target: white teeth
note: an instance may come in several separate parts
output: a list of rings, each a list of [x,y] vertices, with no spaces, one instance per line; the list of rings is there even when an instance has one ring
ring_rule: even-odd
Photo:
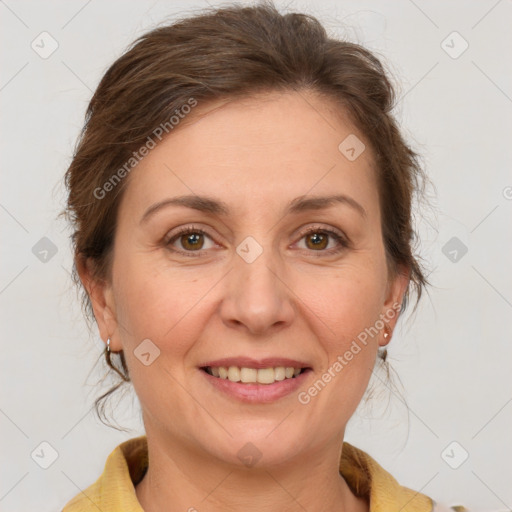
[[[258,371],[257,380],[258,378],[258,383],[265,384],[271,384],[276,381],[275,380],[275,373],[273,368],[268,368],[264,369],[259,369]]]
[[[276,381],[280,381],[284,380],[286,376],[285,374],[286,372],[284,367],[277,367],[274,369],[275,375],[275,377],[274,377]]]
[[[240,371],[239,367],[231,366],[228,368],[228,372],[227,376],[230,381],[234,382],[238,382],[241,380],[240,375]]]
[[[277,381],[280,381],[298,376],[301,372],[302,368],[284,367],[280,367],[259,369],[244,367],[239,368],[235,366],[225,367],[209,367],[208,372],[214,376],[223,379],[227,379],[233,382],[271,384]]]
[[[244,383],[253,383],[257,382],[258,373],[258,369],[246,368],[245,367],[240,369],[241,377],[241,381]]]

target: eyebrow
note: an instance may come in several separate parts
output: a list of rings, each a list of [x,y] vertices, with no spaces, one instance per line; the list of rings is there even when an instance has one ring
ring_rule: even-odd
[[[151,217],[164,208],[171,206],[182,206],[206,213],[210,214],[228,216],[230,215],[230,209],[226,203],[206,196],[190,195],[186,195],[165,199],[158,202],[149,207],[142,216],[140,223],[145,223]],[[359,213],[362,217],[367,218],[367,213],[361,204],[349,196],[342,194],[337,195],[321,196],[300,196],[292,200],[287,207],[286,214],[296,214],[308,211],[315,211],[329,208],[338,204],[342,204],[350,207]]]

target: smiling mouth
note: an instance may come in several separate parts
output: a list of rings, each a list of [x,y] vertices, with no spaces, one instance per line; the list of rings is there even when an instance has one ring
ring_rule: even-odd
[[[208,366],[199,368],[214,377],[238,383],[255,384],[265,384],[267,385],[286,380],[295,378],[303,373],[311,370],[311,368],[277,367],[272,367],[260,369],[232,366],[227,367],[223,366],[215,367]]]

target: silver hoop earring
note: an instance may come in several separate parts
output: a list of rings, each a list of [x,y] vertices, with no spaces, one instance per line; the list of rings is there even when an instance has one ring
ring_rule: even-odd
[[[107,341],[107,348],[106,346],[107,353],[110,353],[110,338],[108,338]]]

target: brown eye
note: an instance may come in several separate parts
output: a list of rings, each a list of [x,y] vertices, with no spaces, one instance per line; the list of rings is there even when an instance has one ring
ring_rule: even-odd
[[[314,228],[306,231],[301,234],[301,240],[305,240],[306,249],[310,252],[316,252],[315,256],[323,256],[331,254],[336,254],[349,247],[349,244],[343,235],[335,231],[318,228]],[[328,249],[329,243],[330,241],[334,241],[334,247]]]
[[[335,231],[326,229],[314,228],[302,233],[300,241],[305,240],[305,249],[309,252],[319,253],[314,256],[323,256],[336,254],[349,247],[349,245],[344,236]],[[205,247],[206,238],[213,242],[211,237],[202,229],[189,226],[180,230],[173,236],[164,243],[171,251],[188,256],[201,256],[204,251],[212,247]],[[334,241],[334,247],[328,248],[330,242]]]
[[[190,226],[180,230],[173,236],[166,241],[165,245],[174,252],[181,253],[190,256],[197,256],[190,253],[200,253],[203,249],[205,250],[212,247],[205,247],[205,238],[211,240],[211,237],[201,229]],[[177,244],[179,245],[175,248],[173,247]]]
[[[180,236],[179,238],[183,248],[187,250],[195,250],[203,248],[204,240],[200,237],[203,237],[203,234],[197,233],[188,233]]]
[[[310,243],[306,242],[306,245],[310,248],[314,250],[320,249],[321,250],[326,248],[328,244],[328,240],[329,236],[323,233],[319,232],[314,232],[305,236],[306,240],[310,240]]]

